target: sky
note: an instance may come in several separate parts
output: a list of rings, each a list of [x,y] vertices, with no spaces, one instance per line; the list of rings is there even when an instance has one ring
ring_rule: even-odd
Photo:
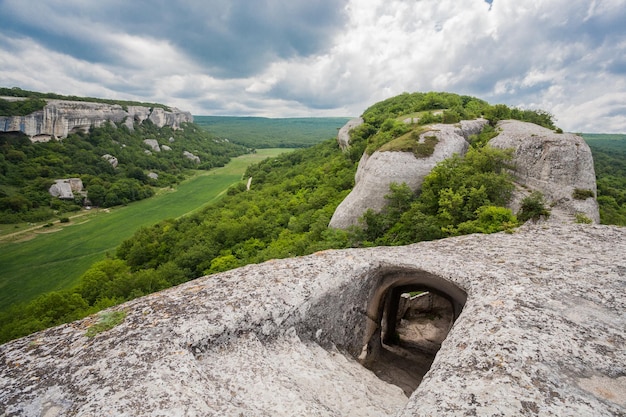
[[[0,0],[0,86],[63,94],[164,103],[200,115],[287,117],[357,116],[374,103],[404,92],[444,91],[478,97],[491,103],[548,111],[555,116],[556,125],[569,132],[626,133],[626,0],[131,0]]]

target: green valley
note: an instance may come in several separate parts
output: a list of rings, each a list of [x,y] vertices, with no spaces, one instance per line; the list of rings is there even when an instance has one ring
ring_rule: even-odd
[[[12,304],[30,300],[43,293],[66,288],[75,284],[80,276],[95,262],[115,253],[115,248],[142,226],[147,226],[167,218],[176,218],[190,213],[218,200],[229,186],[240,181],[248,165],[256,163],[265,158],[275,156],[290,149],[263,149],[255,153],[237,157],[225,166],[208,171],[197,171],[193,177],[174,187],[162,189],[156,196],[121,207],[106,209],[93,209],[86,214],[71,218],[69,223],[55,222],[53,227],[39,226],[34,230],[11,236],[13,225],[0,225],[0,294],[0,311]]]

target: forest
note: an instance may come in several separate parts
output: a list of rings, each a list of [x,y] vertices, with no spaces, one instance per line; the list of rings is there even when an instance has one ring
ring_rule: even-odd
[[[200,211],[178,219],[170,219],[142,229],[118,247],[116,253],[89,268],[74,287],[46,294],[28,303],[13,306],[0,314],[0,341],[5,341],[51,326],[86,316],[104,308],[205,275],[271,259],[305,255],[324,249],[404,244],[476,232],[487,233],[510,230],[526,220],[543,215],[548,211],[540,196],[533,195],[525,201],[519,213],[513,213],[505,207],[513,186],[507,170],[512,155],[492,149],[486,144],[497,132],[491,127],[471,138],[471,150],[463,157],[457,156],[439,164],[426,179],[421,191],[415,194],[402,184],[391,186],[388,196],[389,206],[380,213],[366,212],[359,226],[348,230],[329,229],[328,223],[336,207],[352,189],[358,160],[364,151],[389,144],[408,133],[403,118],[419,113],[421,124],[429,120],[452,123],[482,114],[495,124],[499,119],[516,117],[554,128],[549,113],[515,110],[502,105],[492,106],[479,99],[446,93],[407,93],[374,105],[364,112],[365,123],[353,132],[350,151],[342,152],[333,137],[312,147],[280,155],[248,168],[245,177],[252,178],[249,191],[244,180],[230,188],[224,198]]]
[[[336,136],[338,131],[350,118],[342,117],[290,118],[237,117],[215,116],[194,116],[194,123],[206,129],[218,137],[231,140],[251,148],[299,148],[312,146],[320,142],[320,138],[327,138]]]
[[[232,157],[249,152],[249,148],[219,139],[194,124],[184,124],[183,129],[173,130],[168,127],[158,128],[147,119],[132,131],[125,126],[109,123],[85,133],[73,133],[63,140],[53,140],[43,143],[32,143],[28,137],[18,132],[0,133],[0,223],[38,222],[66,217],[68,213],[80,210],[85,204],[85,197],[77,194],[74,200],[63,200],[51,196],[48,191],[55,179],[77,177],[81,179],[86,190],[89,204],[102,207],[122,205],[152,196],[157,188],[164,187],[180,182],[194,169],[206,170],[226,164]],[[156,139],[162,148],[162,152],[154,152],[142,141],[147,138]],[[183,151],[189,151],[200,158],[200,164],[184,156]],[[110,154],[117,159],[117,167],[102,157]]]
[[[592,150],[597,181],[597,199],[600,209],[601,223],[626,226],[626,134],[581,134]]]

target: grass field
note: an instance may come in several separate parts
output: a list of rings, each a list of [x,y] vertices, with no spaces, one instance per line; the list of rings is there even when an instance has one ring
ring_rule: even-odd
[[[21,226],[16,229],[13,225],[0,225],[0,311],[13,304],[30,300],[43,293],[69,287],[76,283],[81,274],[95,262],[105,258],[107,253],[114,254],[116,247],[141,227],[153,224],[163,219],[180,217],[219,199],[229,186],[241,180],[247,166],[291,149],[261,149],[255,154],[246,155],[233,159],[227,166],[209,171],[200,171],[192,178],[182,183],[173,190],[163,190],[153,197],[120,208],[91,210],[72,218],[70,223],[61,224],[56,222],[53,227],[31,226]]]

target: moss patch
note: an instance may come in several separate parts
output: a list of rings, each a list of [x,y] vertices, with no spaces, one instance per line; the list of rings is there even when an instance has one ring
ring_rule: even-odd
[[[420,135],[425,132],[421,129],[416,129],[389,142],[382,146],[379,151],[383,152],[387,151],[406,152],[412,152],[417,158],[424,158],[432,155],[438,142],[438,138],[434,135],[425,135],[422,142],[420,139]]]
[[[122,323],[125,318],[127,313],[124,311],[114,311],[100,314],[97,322],[89,327],[86,332],[85,336],[90,338],[100,333],[108,330]]]

